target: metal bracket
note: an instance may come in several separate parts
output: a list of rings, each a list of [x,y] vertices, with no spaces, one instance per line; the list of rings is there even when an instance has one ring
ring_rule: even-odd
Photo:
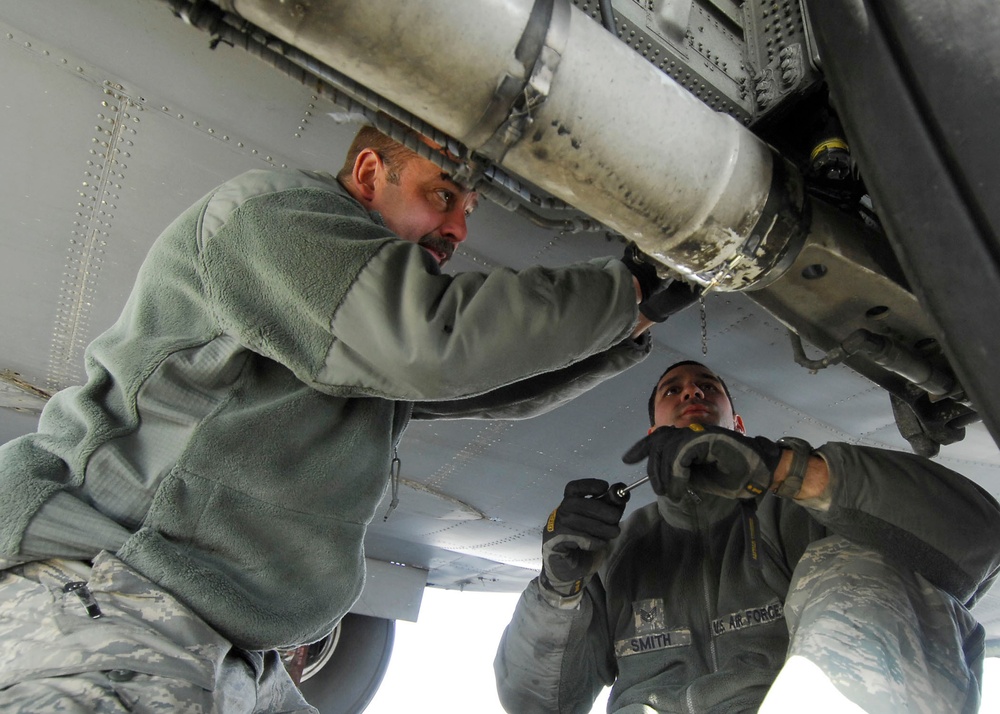
[[[535,0],[528,22],[515,51],[515,57],[524,68],[526,79],[507,74],[500,83],[490,104],[464,141],[470,149],[498,163],[502,161],[508,149],[519,141],[533,121],[533,115],[547,98],[553,78],[568,40],[571,12],[569,0]]]

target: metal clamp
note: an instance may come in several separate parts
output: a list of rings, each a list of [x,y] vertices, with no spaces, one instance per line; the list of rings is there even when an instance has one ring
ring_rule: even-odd
[[[548,96],[552,80],[568,41],[571,12],[568,0],[535,0],[525,29],[515,51],[515,57],[525,69],[524,77],[504,76],[497,89],[492,100],[464,141],[469,148],[499,163],[511,146],[518,142],[532,122],[533,114]]]

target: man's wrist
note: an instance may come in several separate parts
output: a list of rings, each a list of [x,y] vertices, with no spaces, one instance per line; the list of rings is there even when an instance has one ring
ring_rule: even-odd
[[[566,595],[555,589],[552,585],[543,569],[539,575],[538,580],[539,591],[542,598],[550,605],[558,609],[577,609],[583,596],[583,583],[574,595]]]
[[[648,329],[648,328],[657,323],[650,320],[640,313],[635,327],[630,336],[633,340],[640,338]]]
[[[662,280],[658,275],[655,267],[638,248],[634,243],[630,242],[626,247],[622,261],[632,274],[637,286],[637,303],[647,299],[662,285]]]
[[[803,439],[795,437],[783,437],[777,441],[777,444],[790,454],[789,460],[782,459],[781,464],[788,464],[785,469],[780,468],[776,469],[775,477],[770,490],[781,498],[794,499],[800,492],[805,478],[812,453],[812,446]]]

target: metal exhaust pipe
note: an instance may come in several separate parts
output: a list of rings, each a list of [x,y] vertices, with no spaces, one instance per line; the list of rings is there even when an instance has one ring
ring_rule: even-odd
[[[475,155],[485,157],[635,241],[643,251],[693,281],[722,290],[742,290],[770,283],[794,257],[804,234],[806,203],[798,175],[749,131],[729,116],[713,111],[565,0],[216,0],[224,7],[339,71],[462,143]]]

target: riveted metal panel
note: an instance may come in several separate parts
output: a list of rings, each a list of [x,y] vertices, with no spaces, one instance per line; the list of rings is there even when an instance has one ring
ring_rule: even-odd
[[[0,76],[4,86],[0,148],[4,161],[0,209],[5,225],[0,237],[0,369],[17,369],[29,384],[58,386],[80,377],[82,346],[116,317],[150,242],[177,214],[215,185],[248,168],[277,165],[334,170],[355,128],[334,123],[327,115],[340,110],[247,54],[223,45],[211,51],[208,37],[172,17],[164,4],[145,0],[36,0],[0,3]],[[654,352],[648,361],[551,414],[519,422],[455,421],[412,424],[401,443],[402,475],[399,506],[385,523],[389,494],[379,507],[366,542],[369,557],[424,569],[436,586],[473,590],[519,591],[540,565],[540,528],[568,480],[586,475],[630,482],[642,469],[623,466],[619,455],[647,430],[645,406],[649,390],[666,365],[681,359],[702,359],[725,378],[752,433],[801,436],[814,443],[840,440],[906,450],[882,390],[842,365],[813,374],[793,364],[786,332],[780,322],[740,293],[708,294],[704,321],[696,306],[653,328]],[[599,235],[564,235],[539,229],[494,205],[484,204],[470,222],[470,241],[460,249],[448,270],[489,270],[503,266],[556,265],[621,252],[622,244]],[[940,459],[1000,495],[1000,455],[983,426],[974,424],[964,442],[944,447]],[[34,417],[8,407],[15,402],[35,409],[38,403],[9,381],[0,380],[0,442],[31,429]],[[650,501],[652,491],[647,485],[633,492],[630,510]],[[112,147],[120,150],[109,164],[97,154]]]

